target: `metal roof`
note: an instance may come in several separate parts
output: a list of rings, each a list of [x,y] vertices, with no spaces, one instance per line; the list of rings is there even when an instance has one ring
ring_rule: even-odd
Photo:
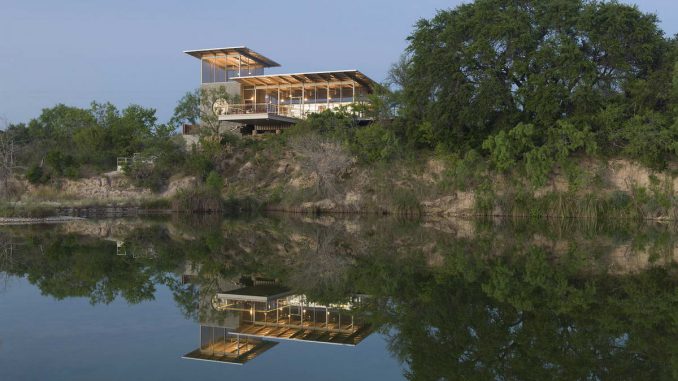
[[[304,73],[275,74],[237,77],[232,79],[243,84],[259,86],[264,85],[290,85],[306,83],[333,82],[338,82],[352,80],[369,89],[377,83],[357,70],[340,70],[336,71],[308,72]]]
[[[197,58],[201,58],[206,55],[224,54],[226,55],[236,53],[240,54],[265,67],[278,67],[280,64],[244,46],[239,46],[237,47],[230,47],[216,48],[192,50],[183,51],[187,54]]]

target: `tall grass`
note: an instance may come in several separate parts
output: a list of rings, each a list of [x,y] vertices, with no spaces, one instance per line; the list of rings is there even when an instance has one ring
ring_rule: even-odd
[[[179,191],[171,201],[172,210],[176,212],[203,213],[222,213],[224,210],[224,202],[220,195],[216,192],[203,186],[186,189]]]
[[[253,198],[248,197],[240,199],[232,197],[225,200],[221,197],[220,193],[211,188],[203,186],[200,186],[195,188],[187,189],[181,191],[172,199],[171,204],[172,210],[176,212],[183,213],[224,214],[230,214],[234,215],[246,213],[255,213],[261,210],[261,204]]]
[[[396,214],[403,216],[420,216],[424,213],[420,202],[412,191],[408,190],[399,189],[394,192],[393,197],[394,209]]]
[[[510,192],[493,199],[485,197],[476,197],[476,210],[479,215],[492,215],[496,205],[503,216],[523,218],[572,218],[601,220],[624,219],[659,219],[676,220],[678,216],[678,201],[675,196],[649,192],[643,189],[636,189],[629,193],[618,191],[607,193],[594,193],[580,194],[572,192],[553,192],[540,197],[535,197],[532,193],[525,191]]]

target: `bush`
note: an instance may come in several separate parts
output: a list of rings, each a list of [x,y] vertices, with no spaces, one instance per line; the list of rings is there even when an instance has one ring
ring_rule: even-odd
[[[481,183],[486,178],[480,175],[487,170],[487,164],[477,151],[473,150],[468,150],[462,160],[457,157],[447,158],[450,163],[444,173],[442,184],[444,188],[450,187],[454,189],[465,191]]]
[[[130,178],[135,186],[150,189],[155,192],[162,190],[166,186],[171,175],[171,170],[163,166],[157,165],[139,160],[123,168],[124,173]]]
[[[45,184],[50,178],[50,176],[44,172],[43,168],[37,165],[33,165],[35,166],[30,167],[26,173],[26,178],[30,183],[35,184]]]
[[[208,189],[209,189],[217,194],[220,194],[222,190],[224,185],[224,181],[222,177],[215,171],[211,171],[207,177],[206,182],[205,182]]]
[[[554,126],[544,129],[538,129],[532,124],[519,124],[507,132],[502,131],[486,139],[483,144],[483,148],[489,152],[491,161],[498,170],[505,171],[515,168],[518,164],[522,164],[530,181],[535,185],[540,186],[544,184],[556,164],[564,164],[569,157],[575,152],[584,150],[588,153],[594,153],[597,149],[594,135],[588,126],[579,126],[567,121],[557,121]]]
[[[406,189],[398,189],[394,194],[393,199],[395,206],[396,213],[401,215],[412,216],[420,216],[423,212],[422,207],[418,199],[414,193],[410,190]]]
[[[358,156],[361,161],[369,163],[380,161],[386,161],[392,158],[398,150],[398,140],[395,134],[389,129],[378,123],[373,123],[366,127],[358,128],[349,144],[351,151]]]
[[[178,212],[201,213],[221,213],[224,209],[224,202],[220,195],[216,193],[211,189],[202,186],[197,188],[186,189],[179,192],[177,194],[172,201],[172,209]]]

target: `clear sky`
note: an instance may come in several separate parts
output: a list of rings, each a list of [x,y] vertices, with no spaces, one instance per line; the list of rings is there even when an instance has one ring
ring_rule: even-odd
[[[269,73],[350,69],[359,69],[377,81],[383,80],[389,67],[406,47],[406,38],[418,18],[430,18],[437,10],[451,8],[463,1],[459,0],[305,0],[299,1],[189,0],[112,0],[0,0],[0,116],[12,122],[22,122],[39,115],[41,109],[59,103],[86,107],[92,100],[112,102],[120,107],[133,103],[156,108],[161,121],[167,120],[180,96],[199,85],[199,61],[181,52],[190,49],[245,45],[279,62],[283,67],[272,69]],[[678,0],[636,0],[642,10],[659,14],[664,31],[670,35],[678,33]]]

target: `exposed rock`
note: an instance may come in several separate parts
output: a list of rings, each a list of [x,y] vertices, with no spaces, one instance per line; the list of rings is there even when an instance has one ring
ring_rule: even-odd
[[[196,187],[198,184],[196,177],[190,176],[188,177],[184,177],[170,181],[166,191],[161,195],[164,197],[172,197],[180,191]]]
[[[608,164],[608,180],[615,188],[626,192],[630,191],[635,187],[648,187],[650,184],[650,176],[652,175],[652,171],[636,163],[626,160],[610,160]]]
[[[446,196],[430,201],[425,201],[421,203],[423,209],[425,214],[429,214],[445,216],[470,216],[474,215],[475,195],[471,192],[456,192],[454,195]]]
[[[317,186],[319,180],[319,176],[315,171],[310,174],[305,176],[300,176],[292,178],[288,183],[289,185],[298,189],[306,189],[311,188]]]
[[[356,207],[358,207],[362,199],[362,197],[360,193],[350,191],[346,193],[346,194],[344,202],[347,206]]]
[[[69,197],[81,199],[112,200],[135,199],[146,198],[152,196],[152,192],[148,189],[134,187],[126,177],[121,172],[110,172],[104,175],[88,178],[74,180],[66,179],[61,182],[60,191],[65,197]]]
[[[310,211],[334,211],[337,205],[333,200],[325,199],[320,201],[314,202],[307,202],[302,204],[302,209]]]

